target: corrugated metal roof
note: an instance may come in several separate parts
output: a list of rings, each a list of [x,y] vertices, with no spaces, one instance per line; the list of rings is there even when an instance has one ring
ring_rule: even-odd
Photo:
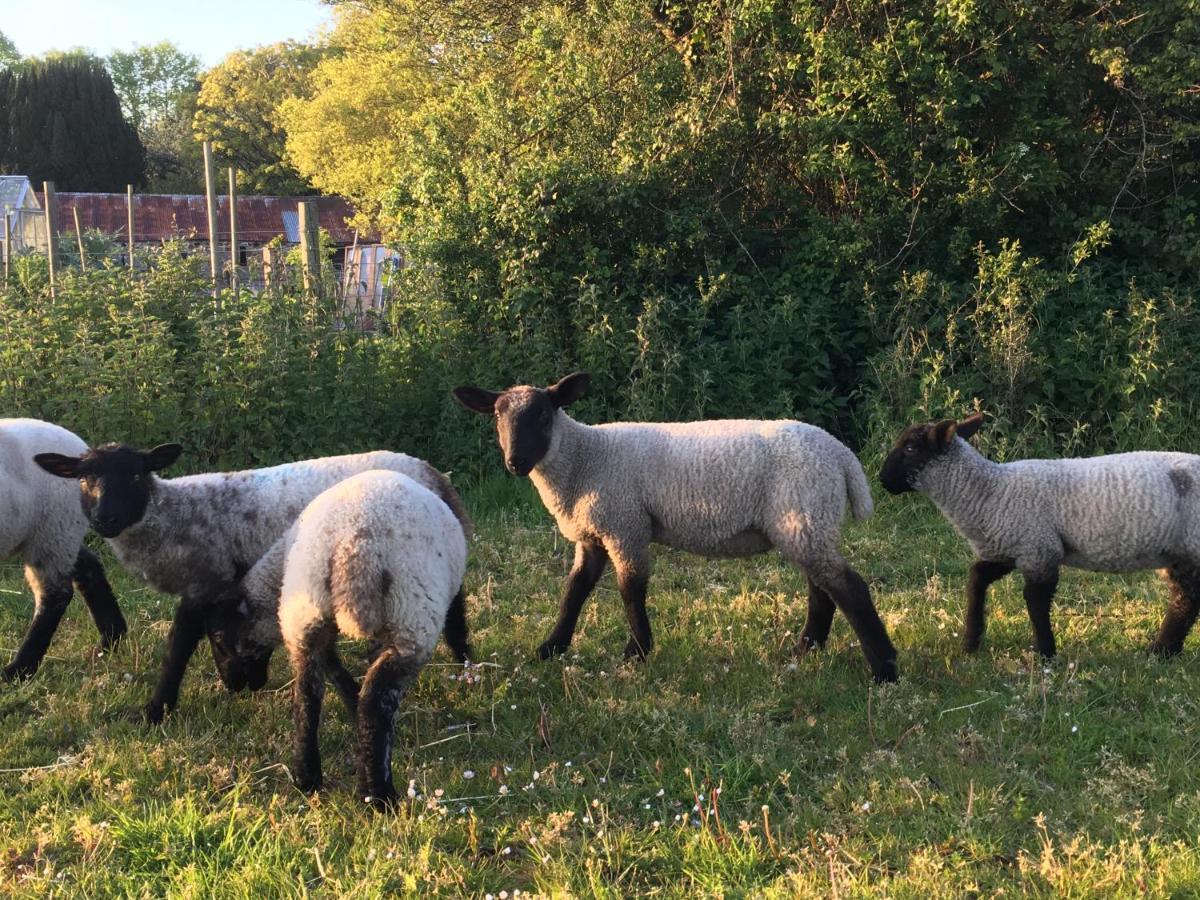
[[[292,243],[298,242],[298,228],[293,224],[298,217],[297,208],[300,200],[314,200],[318,207],[319,223],[330,235],[334,244],[344,245],[352,243],[354,231],[345,224],[354,211],[347,201],[338,197],[314,197],[306,198],[247,195],[237,197],[237,226],[239,242],[262,245],[279,236]],[[173,238],[203,241],[208,238],[205,195],[134,194],[134,238],[136,242],[153,242]],[[112,235],[125,236],[127,220],[126,195],[117,193],[91,193],[57,192],[57,223],[59,234],[74,233],[73,210],[78,210],[81,226],[85,229],[93,228]],[[229,240],[228,196],[218,196],[217,236],[219,242]],[[372,236],[361,236],[360,241],[372,240]]]

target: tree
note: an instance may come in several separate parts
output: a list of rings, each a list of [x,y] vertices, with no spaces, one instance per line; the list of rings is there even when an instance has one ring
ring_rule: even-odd
[[[141,184],[145,172],[144,152],[135,130],[124,118],[110,78],[103,66],[94,60],[69,55],[55,60],[33,62],[21,67],[0,70],[0,171],[27,175],[36,183],[51,179],[62,190],[99,191],[122,191],[127,183]]]
[[[241,188],[255,192],[284,195],[312,193],[313,188],[286,159],[286,133],[277,122],[276,110],[286,99],[308,95],[309,76],[323,54],[322,48],[293,42],[284,42],[247,51],[234,52],[203,75],[193,126],[197,139],[212,141],[215,153],[222,163],[238,168]]]
[[[141,135],[145,126],[157,119],[174,114],[183,95],[196,92],[200,67],[198,57],[183,52],[171,42],[163,41],[157,44],[146,46],[136,46],[130,51],[115,51],[105,60],[116,91],[128,120]]]
[[[195,56],[182,52],[172,43],[165,41],[149,46],[136,46],[130,51],[114,51],[107,59],[107,65],[126,116],[137,130],[146,151],[147,187],[151,192],[192,193],[202,191],[204,186],[201,147],[192,132],[191,124],[195,114],[199,87],[199,61]]]
[[[21,61],[21,55],[12,41],[0,31],[0,69],[10,67]]]

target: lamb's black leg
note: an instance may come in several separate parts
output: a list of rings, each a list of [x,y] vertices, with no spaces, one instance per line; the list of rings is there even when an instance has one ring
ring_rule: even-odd
[[[75,586],[81,595],[100,634],[100,649],[106,649],[116,643],[127,631],[127,625],[101,563],[94,553],[85,547],[81,547],[74,568],[73,579]]]
[[[418,674],[420,667],[414,658],[389,647],[382,652],[371,666],[364,679],[358,710],[359,753],[359,791],[361,796],[376,809],[393,806],[398,798],[392,775],[392,751],[394,722],[401,699]]]
[[[545,660],[566,651],[570,645],[581,609],[601,576],[608,559],[605,549],[599,544],[581,541],[576,544],[575,562],[567,580],[564,594],[561,602],[559,618],[548,637],[538,649],[538,658]]]
[[[1200,567],[1184,564],[1178,564],[1170,567],[1166,572],[1170,597],[1168,607],[1157,636],[1151,645],[1151,651],[1163,656],[1174,656],[1182,650],[1184,641],[1200,613]]]
[[[27,569],[27,579],[35,594],[34,614],[26,634],[12,662],[2,670],[3,680],[9,681],[31,677],[37,670],[59,625],[72,596],[72,590],[69,582],[49,587]]]
[[[308,633],[298,647],[289,648],[294,678],[293,693],[294,738],[293,769],[292,774],[294,782],[301,791],[308,793],[319,789],[323,782],[319,745],[319,729],[321,709],[324,692],[324,664],[333,640],[333,633],[326,627],[317,627]]]
[[[617,576],[618,588],[622,597],[631,635],[624,650],[624,657],[643,659],[651,651],[653,644],[652,635],[646,607],[646,599],[648,584],[648,574],[635,570],[629,570],[618,567]]]
[[[352,717],[356,716],[359,692],[359,684],[352,674],[345,668],[336,649],[335,645],[332,640],[326,653],[325,663],[329,679],[333,684],[341,699]]]
[[[1058,571],[1056,567],[1048,573],[1036,575],[1024,574],[1025,581],[1023,592],[1034,633],[1036,648],[1043,657],[1050,658],[1055,657],[1056,647],[1050,617],[1050,611],[1058,580]]]
[[[443,638],[458,662],[465,663],[471,656],[472,652],[469,640],[469,630],[466,618],[464,589],[461,587],[453,599],[447,611],[443,632]]]
[[[823,647],[827,641],[836,607],[830,595],[816,585],[809,575],[808,580],[809,589],[807,621],[795,646],[795,652],[799,655],[803,655],[812,649]]]
[[[978,651],[985,628],[986,594],[991,585],[1013,571],[1015,567],[1013,563],[1005,561],[978,560],[972,564],[969,574],[967,588],[967,603],[964,620],[964,649],[968,654]]]
[[[860,642],[876,683],[897,681],[898,677],[895,649],[871,599],[868,586],[862,578],[844,562],[813,568],[809,573],[815,583],[831,597],[850,623]]]
[[[160,724],[167,709],[174,709],[177,704],[181,685],[186,669],[199,642],[205,633],[204,604],[198,600],[183,598],[177,607],[167,641],[167,650],[163,660],[159,677],[150,701],[144,709],[145,719],[152,724]]]

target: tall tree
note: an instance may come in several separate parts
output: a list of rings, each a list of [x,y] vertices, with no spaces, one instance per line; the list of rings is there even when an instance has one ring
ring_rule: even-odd
[[[286,159],[286,133],[277,121],[276,109],[288,98],[307,96],[309,92],[309,76],[324,53],[323,48],[292,42],[285,42],[231,54],[203,75],[193,127],[198,139],[211,141],[221,162],[238,168],[243,189],[263,193],[286,195],[311,193],[313,188]]]
[[[21,55],[12,41],[2,32],[0,32],[0,68],[6,68],[15,64],[21,60]]]
[[[68,56],[58,59],[34,62],[22,67],[0,70],[0,171],[28,175],[35,183],[50,179],[62,190],[118,191],[128,183],[140,184],[145,174],[144,150],[134,128],[124,119],[110,78],[103,65],[93,59]]]
[[[141,135],[146,125],[176,111],[179,101],[183,95],[196,90],[200,67],[197,56],[185,53],[168,40],[153,45],[135,47],[129,51],[115,51],[108,56],[106,62],[116,91],[127,118]]]
[[[146,187],[153,192],[189,193],[203,190],[201,150],[191,128],[198,95],[200,63],[197,57],[183,52],[172,43],[165,41],[149,46],[136,46],[130,51],[115,51],[105,60],[126,117],[134,125],[145,148],[147,165]]]

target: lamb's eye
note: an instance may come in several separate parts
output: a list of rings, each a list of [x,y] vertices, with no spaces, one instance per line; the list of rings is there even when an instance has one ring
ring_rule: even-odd
[[[910,455],[915,453],[916,449],[915,445],[911,444],[906,444],[904,448],[904,453]]]

